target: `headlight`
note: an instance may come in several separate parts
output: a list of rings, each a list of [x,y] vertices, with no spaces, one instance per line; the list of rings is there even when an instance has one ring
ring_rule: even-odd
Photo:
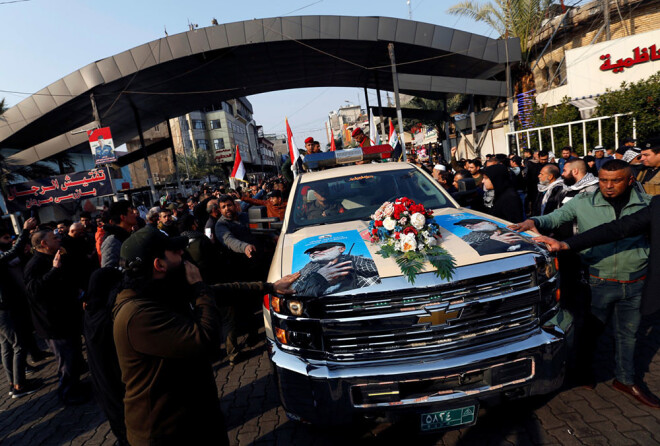
[[[303,312],[303,306],[302,302],[294,300],[291,300],[287,301],[287,306],[292,315],[297,316],[302,316]]]
[[[550,257],[546,259],[542,257],[537,257],[537,263],[536,272],[538,283],[539,285],[547,280],[553,278],[557,274],[558,266],[558,262],[556,257]]]
[[[290,299],[273,295],[264,295],[264,307],[277,313],[286,316],[297,316],[295,317],[303,316],[304,312],[304,305],[300,300]]]

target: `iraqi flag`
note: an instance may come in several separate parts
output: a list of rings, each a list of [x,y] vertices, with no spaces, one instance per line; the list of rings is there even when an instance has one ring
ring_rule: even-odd
[[[389,119],[389,136],[388,141],[389,145],[393,147],[393,152],[391,158],[397,162],[401,158],[402,152],[401,142],[400,141],[391,119]]]
[[[300,157],[300,153],[296,146],[293,138],[293,134],[288,122],[288,118],[285,118],[287,137],[287,141],[291,163],[291,169],[295,172],[299,170],[298,162]]]
[[[374,122],[373,110],[370,110],[369,119],[369,136],[371,141],[371,145],[381,145],[380,136],[380,135]]]
[[[246,172],[244,164],[243,164],[238,145],[236,147],[234,166],[230,176],[231,177],[241,181],[244,181],[245,174]]]

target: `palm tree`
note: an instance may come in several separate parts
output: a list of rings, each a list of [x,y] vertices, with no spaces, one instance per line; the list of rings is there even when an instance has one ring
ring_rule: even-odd
[[[478,22],[484,22],[492,28],[503,38],[516,37],[520,39],[520,43],[522,55],[522,61],[519,67],[518,77],[514,75],[514,79],[518,79],[515,86],[516,93],[527,91],[534,88],[533,79],[529,65],[530,52],[534,43],[534,39],[539,33],[543,25],[544,20],[553,4],[553,0],[494,0],[483,3],[467,0],[453,6],[448,9],[449,14],[468,17]]]
[[[500,37],[519,37],[523,59],[526,60],[535,38],[543,25],[543,22],[554,0],[494,0],[483,4],[473,1],[467,0],[450,7],[447,12],[454,15],[465,16],[477,21],[486,23],[498,33]]]
[[[225,178],[226,174],[223,169],[221,164],[216,163],[210,156],[202,152],[198,152],[185,155],[177,154],[177,161],[179,172],[188,174],[190,179],[202,179],[207,178],[212,175],[221,178]]]

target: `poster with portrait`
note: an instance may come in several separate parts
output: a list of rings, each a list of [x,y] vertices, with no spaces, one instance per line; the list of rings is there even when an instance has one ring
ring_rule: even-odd
[[[301,277],[293,284],[293,288],[299,295],[312,296],[318,296],[342,292],[353,289],[366,287],[380,283],[380,277],[375,263],[362,238],[357,230],[352,230],[306,238],[295,244],[293,250],[292,272],[301,272]]]
[[[530,236],[510,230],[500,223],[490,219],[465,213],[436,216],[433,220],[441,227],[459,237],[473,248],[480,255],[500,254],[514,252],[533,251],[545,254],[545,251],[532,241]]]
[[[92,154],[94,156],[96,165],[100,165],[116,161],[116,156],[112,137],[110,127],[104,127],[94,130],[90,130],[87,132]]]

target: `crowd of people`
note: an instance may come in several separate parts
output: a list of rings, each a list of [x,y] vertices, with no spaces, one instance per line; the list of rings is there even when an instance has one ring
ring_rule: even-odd
[[[56,356],[59,398],[65,406],[87,402],[93,393],[120,444],[177,444],[197,439],[216,444],[228,444],[211,364],[225,355],[231,366],[245,359],[245,351],[260,341],[258,330],[260,321],[257,315],[264,293],[293,293],[292,284],[300,275],[292,274],[271,285],[265,282],[278,232],[254,234],[245,216],[250,205],[265,206],[270,221],[282,220],[286,208],[287,184],[278,176],[240,189],[204,186],[189,197],[166,195],[151,209],[123,199],[109,204],[95,217],[83,211],[76,220],[38,223],[34,217],[25,222],[22,232],[13,240],[13,231],[3,227],[0,233],[0,332],[2,359],[11,398],[19,398],[37,391],[43,383],[25,375],[48,356]],[[91,386],[81,380],[81,374],[90,369]],[[241,334],[246,334],[244,343],[237,342]],[[83,336],[88,359],[83,355]]]
[[[41,382],[26,378],[26,369],[54,354],[57,363],[58,395],[65,405],[81,404],[89,399],[93,391],[79,377],[89,368],[94,394],[120,444],[171,444],[213,439],[214,444],[228,444],[211,363],[224,355],[232,366],[243,359],[245,351],[259,342],[257,313],[264,293],[293,294],[299,274],[291,274],[272,284],[265,281],[278,234],[255,234],[248,224],[246,212],[250,206],[265,206],[269,218],[283,220],[290,184],[281,175],[241,189],[204,186],[189,197],[165,195],[152,209],[123,199],[112,203],[96,216],[82,211],[76,220],[40,223],[30,217],[15,240],[10,229],[0,228],[0,334],[2,362],[13,399],[38,391]],[[579,157],[571,147],[565,147],[556,161],[549,152],[525,150],[522,157],[497,154],[482,159],[457,159],[455,148],[449,163],[438,162],[430,170],[436,180],[461,204],[512,222],[511,230],[534,230],[546,236],[538,239],[560,255],[562,305],[577,316],[578,344],[574,374],[581,385],[594,388],[592,363],[596,340],[610,320],[614,321],[616,343],[614,387],[648,406],[660,408],[660,401],[635,382],[634,355],[637,332],[642,314],[657,314],[660,304],[651,291],[660,276],[658,254],[660,202],[651,195],[660,195],[660,145],[657,140],[637,145],[629,140],[613,155],[598,147],[592,156]],[[83,357],[83,334],[88,358]]]
[[[635,140],[625,138],[616,151],[609,151],[600,146],[595,147],[592,155],[581,157],[570,147],[563,147],[559,160],[553,160],[550,152],[525,150],[522,157],[502,154],[487,156],[483,165],[480,159],[456,159],[457,149],[452,149],[451,163],[438,163],[433,167],[432,176],[462,205],[514,223],[508,228],[517,231],[533,231],[544,235],[536,240],[545,243],[553,251],[559,251],[559,267],[561,275],[561,304],[576,317],[576,337],[575,362],[570,370],[575,382],[593,390],[595,386],[593,363],[597,342],[609,322],[613,324],[616,349],[613,387],[649,407],[660,408],[660,400],[638,383],[635,368],[635,350],[641,317],[657,317],[660,301],[652,290],[657,288],[660,247],[652,248],[660,235],[653,236],[660,222],[660,139],[652,139],[637,145]]]

